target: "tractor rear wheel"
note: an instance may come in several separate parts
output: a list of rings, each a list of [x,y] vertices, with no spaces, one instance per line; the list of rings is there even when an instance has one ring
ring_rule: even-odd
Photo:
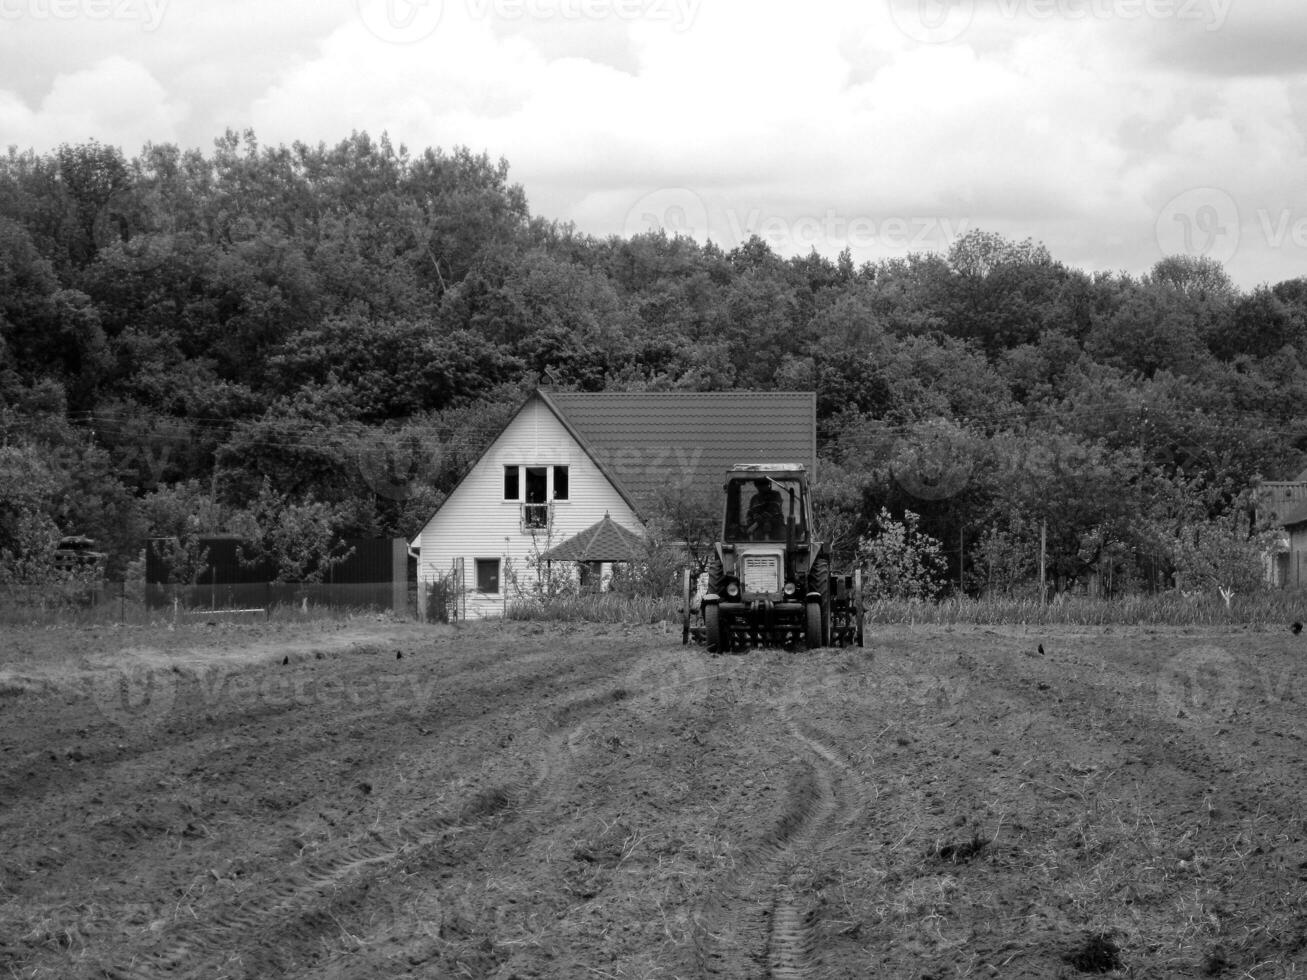
[[[821,605],[816,602],[807,602],[805,612],[805,643],[809,650],[817,649],[823,646],[823,618]]]
[[[703,609],[705,628],[705,645],[707,652],[714,655],[725,652],[725,639],[722,628],[720,611],[716,603],[705,603]]]

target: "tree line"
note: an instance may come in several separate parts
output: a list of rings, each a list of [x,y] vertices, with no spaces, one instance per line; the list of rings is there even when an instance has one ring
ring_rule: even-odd
[[[601,239],[531,213],[505,162],[463,149],[414,152],[359,132],[335,144],[262,146],[252,133],[225,132],[210,152],[149,144],[136,156],[96,142],[0,157],[0,575],[9,581],[41,576],[60,534],[94,536],[120,573],[149,539],[229,531],[261,540],[413,535],[534,385],[586,390],[814,390],[818,393],[819,499],[827,531],[845,556],[906,525],[938,544],[938,587],[971,591],[1028,589],[1043,542],[1050,581],[1061,587],[1090,578],[1109,591],[1171,586],[1178,571],[1203,578],[1214,543],[1257,540],[1251,492],[1259,480],[1291,478],[1307,459],[1307,277],[1242,290],[1210,259],[1169,256],[1143,275],[1071,269],[1038,244],[973,229],[947,250],[856,264],[848,253],[781,258],[758,236],[731,250],[660,232]],[[313,562],[300,555],[293,574],[312,575]],[[1255,577],[1246,547],[1239,575]]]

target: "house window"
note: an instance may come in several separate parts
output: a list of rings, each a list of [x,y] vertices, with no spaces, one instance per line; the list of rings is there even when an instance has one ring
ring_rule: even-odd
[[[476,586],[478,592],[488,594],[499,594],[499,582],[500,562],[499,558],[479,558],[475,560]]]
[[[529,504],[544,504],[552,500],[569,500],[569,469],[567,465],[532,466],[505,465],[504,470],[503,501],[520,501]]]

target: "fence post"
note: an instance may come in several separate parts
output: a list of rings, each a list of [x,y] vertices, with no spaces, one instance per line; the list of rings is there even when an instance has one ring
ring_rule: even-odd
[[[406,616],[407,611],[408,587],[408,555],[407,540],[402,538],[393,538],[392,543],[392,593],[391,597],[393,613],[398,617]]]

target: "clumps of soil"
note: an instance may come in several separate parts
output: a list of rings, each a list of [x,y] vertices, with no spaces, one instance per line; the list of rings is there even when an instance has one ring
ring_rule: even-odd
[[[1217,977],[1234,968],[1235,964],[1227,958],[1223,949],[1219,945],[1206,956],[1203,967],[1203,976]]]
[[[512,798],[506,788],[495,786],[478,791],[466,804],[460,812],[460,818],[464,820],[473,820],[492,816],[508,808],[512,802]]]
[[[948,843],[935,847],[928,856],[936,860],[957,864],[963,864],[972,860],[992,842],[975,834],[970,840]]]
[[[1119,947],[1109,935],[1101,933],[1094,933],[1086,936],[1080,946],[1064,955],[1062,959],[1078,972],[1104,974],[1123,968]]]

